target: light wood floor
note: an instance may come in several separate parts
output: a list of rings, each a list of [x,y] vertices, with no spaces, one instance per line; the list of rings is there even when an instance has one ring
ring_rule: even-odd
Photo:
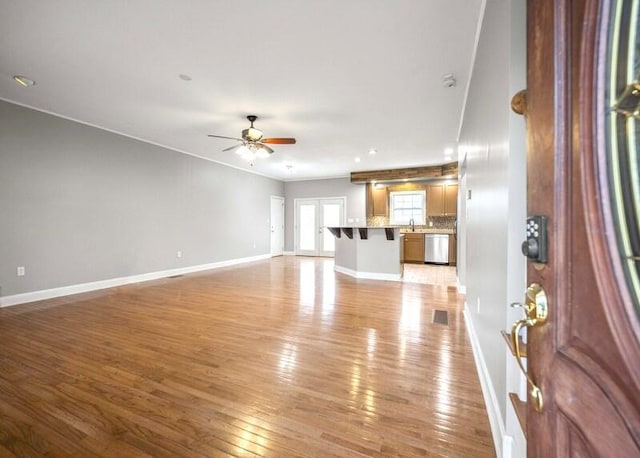
[[[219,456],[319,457],[398,456],[495,457],[487,416],[462,315],[462,297],[447,289],[414,283],[359,280],[333,272],[333,260],[285,257],[235,267],[0,309],[0,456],[214,457]],[[449,325],[431,323],[434,310],[448,310]]]

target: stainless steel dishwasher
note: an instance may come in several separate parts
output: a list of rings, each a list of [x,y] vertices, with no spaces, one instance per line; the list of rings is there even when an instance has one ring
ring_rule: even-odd
[[[425,234],[425,263],[430,263],[449,264],[449,234]]]

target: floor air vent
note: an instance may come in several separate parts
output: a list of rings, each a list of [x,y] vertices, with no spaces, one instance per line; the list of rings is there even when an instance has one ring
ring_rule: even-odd
[[[175,275],[167,277],[168,278],[172,279],[177,278],[179,278],[183,276],[182,274],[177,274],[179,275]]]
[[[445,325],[448,325],[448,312],[443,310],[435,310],[433,314],[433,323]]]

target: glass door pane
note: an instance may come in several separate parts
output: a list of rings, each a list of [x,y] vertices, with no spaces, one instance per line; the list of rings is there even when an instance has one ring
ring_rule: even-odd
[[[342,205],[335,203],[324,203],[322,206],[322,219],[323,233],[322,247],[321,251],[328,252],[335,252],[335,236],[326,228],[332,226],[340,226],[341,224]]]
[[[316,251],[316,204],[300,204],[299,207],[299,250],[310,251]]]

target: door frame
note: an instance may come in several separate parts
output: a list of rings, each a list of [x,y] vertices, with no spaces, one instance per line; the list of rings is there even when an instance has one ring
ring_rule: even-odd
[[[340,215],[342,220],[341,226],[346,219],[347,209],[347,196],[339,196],[337,197],[322,197],[294,198],[294,205],[293,231],[294,235],[294,252],[296,256],[318,256],[333,257],[333,255],[321,252],[319,248],[315,250],[315,254],[300,253],[299,246],[298,215],[298,204],[305,201],[312,202],[314,201],[320,203],[323,201],[332,200],[342,200],[342,214]],[[316,221],[319,221],[318,216],[320,205],[317,208]],[[319,238],[317,232],[316,237],[316,242]]]
[[[285,198],[282,196],[278,196],[272,195],[270,198],[270,251],[271,257],[280,256],[284,255],[285,231]],[[280,202],[282,210],[281,216],[282,214],[281,220],[276,222],[281,228],[281,240],[278,240],[281,249],[274,248],[274,240],[272,235],[275,231],[273,206],[275,202]]]

